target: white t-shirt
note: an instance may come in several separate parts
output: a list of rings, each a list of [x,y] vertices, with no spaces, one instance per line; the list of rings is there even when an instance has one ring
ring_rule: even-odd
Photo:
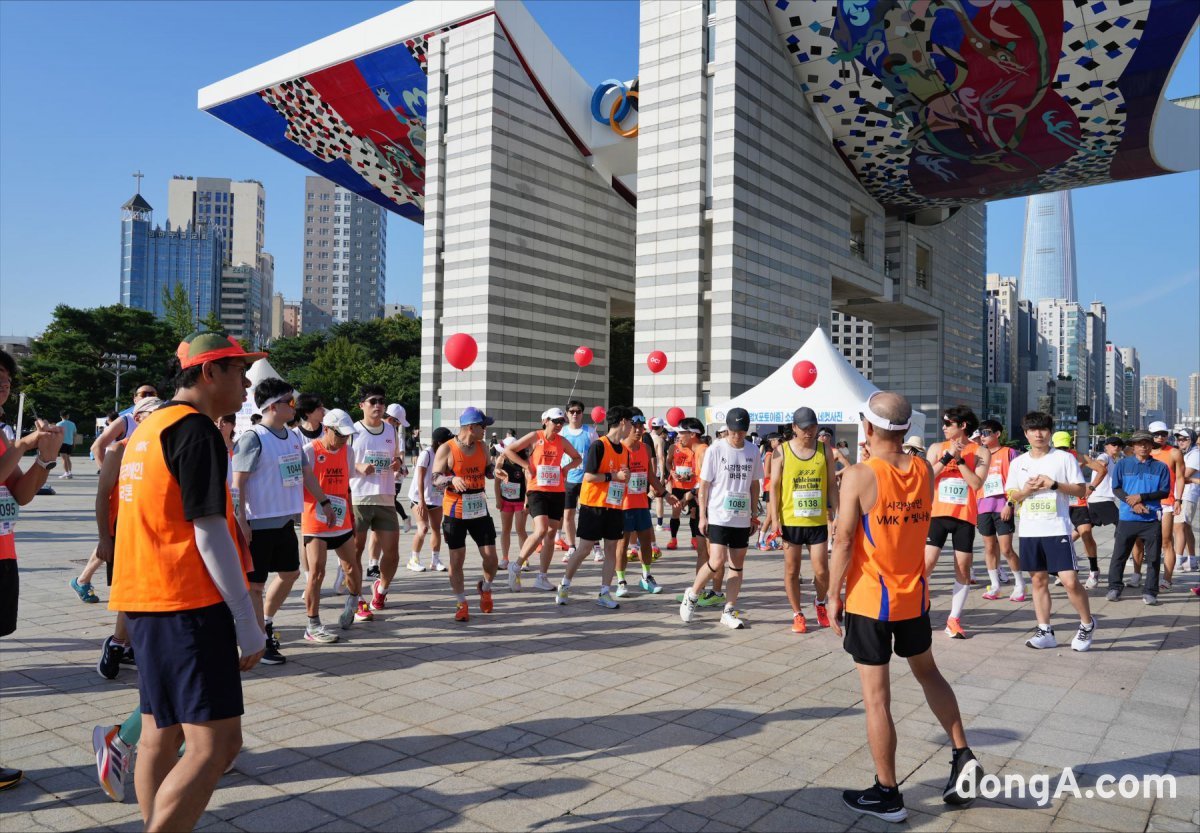
[[[352,466],[369,463],[375,467],[376,473],[372,475],[361,475],[353,468],[350,478],[351,493],[355,504],[368,505],[392,505],[395,494],[396,473],[391,470],[391,460],[401,455],[397,443],[397,432],[385,421],[377,431],[370,430],[361,420],[354,424],[355,434],[350,438]]]
[[[741,528],[748,528],[750,524],[751,492],[757,488],[753,483],[762,480],[764,472],[758,448],[747,440],[742,448],[734,448],[726,439],[715,441],[705,454],[700,473],[701,480],[711,483],[707,513],[708,522],[713,525]]]
[[[1088,500],[1089,503],[1108,502],[1116,503],[1116,499],[1111,487],[1110,472],[1114,464],[1110,455],[1101,451],[1096,457],[1096,461],[1104,464],[1107,470],[1104,477],[1097,486]],[[1093,473],[1089,469],[1084,475],[1088,483],[1091,481]]]
[[[1200,448],[1193,446],[1184,456],[1184,461],[1185,469],[1195,469],[1200,471]],[[1189,484],[1184,486],[1183,500],[1193,502],[1200,503],[1200,485]]]
[[[1018,506],[1019,534],[1022,538],[1037,537],[1070,536],[1073,530],[1069,514],[1069,507],[1072,499],[1060,490],[1045,489],[1032,495]],[[1059,483],[1081,484],[1085,482],[1080,466],[1071,453],[1052,448],[1043,457],[1035,458],[1028,452],[1022,454],[1011,462],[1005,486],[1006,492],[1022,489],[1029,480],[1038,475],[1044,475]]]
[[[432,448],[425,448],[420,453],[413,472],[408,494],[409,500],[414,504],[419,501],[418,492],[419,476],[416,469],[425,468],[424,505],[441,507],[445,492],[445,488],[438,489],[434,485],[434,473],[432,469],[435,453]]]

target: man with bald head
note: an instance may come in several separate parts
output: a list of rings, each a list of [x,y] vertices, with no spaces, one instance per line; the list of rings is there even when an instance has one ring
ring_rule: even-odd
[[[869,456],[843,470],[829,579],[828,613],[835,632],[844,635],[844,648],[853,658],[859,671],[869,742],[876,769],[875,785],[865,790],[846,790],[842,800],[851,810],[896,823],[908,817],[898,786],[895,762],[897,738],[890,707],[890,659],[893,652],[907,659],[932,711],[952,741],[951,773],[942,795],[947,804],[964,805],[974,800],[984,771],[968,747],[956,697],[934,662],[924,550],[933,504],[933,471],[926,459],[904,453],[902,444],[911,422],[911,405],[901,394],[882,390],[867,400],[859,414]],[[843,581],[846,586],[845,602],[840,598]]]

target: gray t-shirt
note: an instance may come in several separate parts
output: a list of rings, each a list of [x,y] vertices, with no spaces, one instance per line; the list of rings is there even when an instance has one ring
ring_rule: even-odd
[[[262,443],[255,431],[247,430],[240,435],[235,442],[232,463],[232,471],[248,473],[256,470],[262,453]],[[285,515],[250,519],[248,522],[251,529],[276,529],[301,520],[299,515]],[[288,435],[288,428],[278,430],[263,426],[278,438],[285,439]]]

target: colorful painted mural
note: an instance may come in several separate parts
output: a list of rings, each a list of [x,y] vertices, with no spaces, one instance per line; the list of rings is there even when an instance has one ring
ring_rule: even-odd
[[[1163,173],[1149,156],[1149,134],[1154,107],[1200,10],[1195,0],[971,0],[764,0],[792,59],[801,88],[827,124],[838,152],[872,195],[895,214]]]

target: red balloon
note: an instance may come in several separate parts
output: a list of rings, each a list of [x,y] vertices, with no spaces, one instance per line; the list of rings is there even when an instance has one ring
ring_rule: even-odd
[[[684,410],[678,407],[671,407],[666,413],[665,417],[667,424],[674,428],[678,426],[681,421],[686,416]]]
[[[478,354],[478,346],[476,340],[471,336],[465,333],[455,333],[447,339],[444,346],[444,353],[449,363],[457,369],[464,370],[473,364]]]
[[[817,370],[815,366],[811,361],[803,360],[798,362],[793,366],[792,373],[792,377],[796,384],[802,388],[808,388],[817,380]]]
[[[647,356],[647,364],[652,373],[657,374],[666,368],[668,362],[666,354],[660,350],[654,350]]]
[[[574,353],[574,360],[578,367],[583,368],[591,364],[593,360],[594,355],[592,350],[586,346],[579,346]]]
[[[603,423],[606,417],[606,411],[603,406],[597,405],[591,410],[591,417],[595,423]]]

